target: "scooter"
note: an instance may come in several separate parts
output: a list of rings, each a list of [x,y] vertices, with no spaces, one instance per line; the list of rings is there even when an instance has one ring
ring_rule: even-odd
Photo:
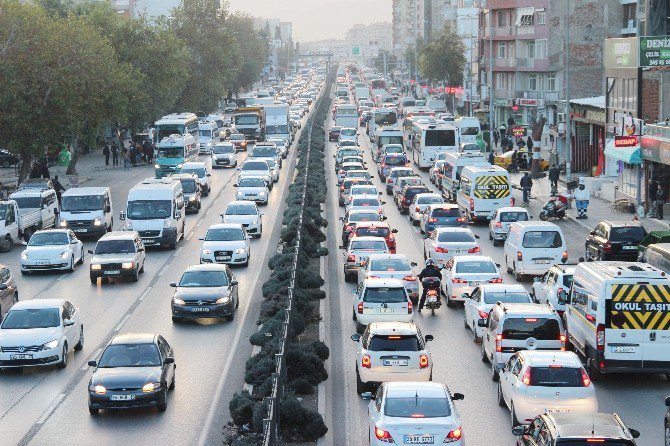
[[[562,219],[566,217],[565,206],[558,209],[560,204],[561,204],[557,197],[552,197],[545,203],[542,210],[539,215],[539,216],[542,221],[546,221],[551,218],[556,219]]]
[[[422,285],[426,291],[426,300],[424,304],[426,308],[430,310],[433,317],[435,314],[435,310],[441,308],[441,301],[439,300],[440,286],[441,282],[439,278],[431,277],[422,279]]]

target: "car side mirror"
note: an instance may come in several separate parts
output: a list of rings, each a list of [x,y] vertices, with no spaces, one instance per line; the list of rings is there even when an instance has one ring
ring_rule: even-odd
[[[518,437],[518,436],[522,436],[526,434],[527,432],[527,427],[525,426],[516,426],[512,428],[512,434]]]
[[[177,283],[176,282],[172,282],[168,285],[171,285],[169,286],[175,288],[177,287]]]
[[[476,234],[473,236],[477,239],[480,239],[480,236]]]
[[[86,251],[90,254],[94,254],[94,251],[92,250],[88,250]]]
[[[174,358],[172,357],[166,357],[164,361],[164,364],[170,364],[174,363]]]
[[[381,217],[382,222],[383,221],[386,221],[388,219],[386,218],[388,217],[385,216]]]
[[[0,283],[0,290],[6,290],[8,287],[6,283]]]
[[[379,202],[383,205],[386,204],[386,201],[381,201]]]
[[[178,219],[181,218],[181,212],[177,210],[177,211],[174,212],[173,217],[174,219]]]
[[[472,297],[467,293],[463,293],[462,292],[461,297],[465,299],[469,299]]]
[[[126,219],[126,213],[125,211],[121,211],[119,217],[121,221],[125,221]]]
[[[202,241],[206,238],[204,236],[198,236],[198,240]]]
[[[206,175],[207,177],[211,177],[213,175],[211,173],[207,173]]]
[[[63,324],[65,327],[69,327],[74,325],[75,324],[74,320],[70,319],[66,319]]]
[[[634,439],[636,439],[640,436],[640,432],[635,429],[629,428],[628,429],[631,435]]]
[[[238,186],[239,188],[238,184],[233,184],[233,187],[237,188]]]
[[[487,320],[485,319],[479,319],[477,323],[478,326],[481,327],[487,327]]]
[[[534,219],[534,215],[533,217],[531,214],[530,219]]]
[[[93,360],[89,360],[88,362],[88,366],[93,367],[97,367],[97,361]]]
[[[454,393],[452,396],[452,400],[455,401],[460,400],[464,400],[464,395],[461,393]]]
[[[359,342],[361,337],[359,334],[352,334],[351,337],[352,340],[356,342]]]
[[[231,286],[237,286],[239,282],[236,280],[232,280],[230,283]]]
[[[558,296],[558,303],[562,305],[569,303],[569,301],[567,293],[565,290],[561,290],[561,291]]]
[[[425,335],[425,339],[424,337],[425,342],[430,342],[434,340],[434,336],[432,335]]]

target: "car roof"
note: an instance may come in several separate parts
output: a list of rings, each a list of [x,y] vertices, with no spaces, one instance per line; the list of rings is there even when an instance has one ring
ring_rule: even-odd
[[[49,229],[42,229],[34,232],[34,234],[37,233],[61,233],[68,234],[70,230],[69,229],[51,228]]]
[[[356,236],[350,238],[350,242],[357,241],[380,241],[385,243],[385,239],[383,237],[371,236]]]
[[[139,234],[135,231],[114,231],[112,232],[106,233],[97,241],[120,240],[134,240]]]
[[[390,227],[388,223],[384,221],[366,221],[362,222],[358,222],[357,224],[357,228],[372,227],[383,227],[388,228]]]
[[[451,233],[455,232],[466,233],[470,233],[474,235],[472,231],[468,228],[463,228],[443,227],[437,227],[435,231],[439,233]]]
[[[484,261],[492,263],[496,263],[495,262],[491,257],[483,255],[456,255],[452,257],[452,258],[455,264],[461,261]]]
[[[510,207],[503,207],[498,209],[498,213],[507,212],[521,212],[528,213],[528,211],[526,208],[513,206],[508,206]]]
[[[369,330],[371,335],[414,335],[418,334],[418,330],[416,326],[413,322],[374,322],[369,325]]]
[[[213,229],[243,229],[242,224],[238,223],[216,223],[218,224],[213,224],[209,226],[208,230]]]
[[[577,265],[571,265],[555,264],[549,269],[557,270],[562,274],[566,274],[573,275],[575,271],[575,266]]]
[[[197,175],[194,173],[174,173],[169,175],[170,178],[172,178],[180,180],[190,180],[197,181]]]
[[[582,365],[581,361],[575,353],[567,351],[551,351],[529,350],[523,350],[517,353],[522,356],[526,364],[531,366],[539,367],[555,365],[575,367],[581,367]]]
[[[183,163],[182,169],[192,167],[198,167],[196,168],[202,167],[206,167],[206,163],[204,162],[187,162]]]
[[[198,271],[217,271],[224,272],[227,270],[227,266],[224,264],[209,264],[205,263],[201,264],[192,265],[186,268],[185,272]]]
[[[369,288],[389,287],[396,288],[404,288],[404,283],[399,279],[370,278],[364,280],[364,287]]]
[[[432,203],[428,206],[432,209],[458,209],[458,205],[457,204],[449,203]]]
[[[418,396],[424,398],[438,398],[449,397],[443,384],[438,382],[386,382],[386,397],[413,397]]]
[[[513,304],[501,304],[496,306],[501,308],[506,315],[523,317],[528,316],[530,317],[535,316],[551,316],[556,314],[550,306],[533,303],[515,303]]]
[[[107,187],[77,187],[75,188],[71,188],[66,191],[61,195],[65,196],[89,196],[102,195],[110,189]]]
[[[479,286],[481,291],[485,292],[501,292],[505,291],[512,292],[523,292],[527,293],[526,289],[523,285],[515,283],[513,284],[495,284],[491,283],[489,284],[483,284]]]
[[[617,414],[598,413],[588,414],[581,413],[581,414],[572,413],[574,414],[558,414],[546,415],[546,417],[552,421],[559,438],[581,437],[591,437],[615,439],[631,439],[632,437],[623,427]]]
[[[226,208],[227,208],[232,205],[241,205],[251,207],[257,207],[255,203],[251,201],[241,200],[237,200],[233,201],[230,201],[227,206]]]
[[[378,195],[376,194],[358,194],[352,196],[352,202],[353,200],[370,199],[376,199],[380,201],[380,199]]]
[[[13,305],[10,309],[10,311],[16,310],[35,309],[39,309],[60,308],[65,301],[64,299],[58,299],[36,298],[34,299],[24,300],[20,300]]]
[[[114,336],[110,342],[110,345],[117,344],[140,344],[155,343],[155,340],[158,335],[149,333],[125,333]]]

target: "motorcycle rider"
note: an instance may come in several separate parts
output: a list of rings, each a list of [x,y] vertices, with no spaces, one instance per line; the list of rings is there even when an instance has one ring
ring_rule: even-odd
[[[442,276],[440,268],[436,266],[434,260],[430,258],[428,258],[425,263],[425,267],[418,276],[419,280],[422,281],[426,278],[430,278],[434,277],[440,280]],[[427,292],[427,288],[423,285],[423,289],[419,304],[418,312],[420,313],[424,305],[426,298]],[[438,292],[437,296],[438,302],[440,299],[440,292]]]

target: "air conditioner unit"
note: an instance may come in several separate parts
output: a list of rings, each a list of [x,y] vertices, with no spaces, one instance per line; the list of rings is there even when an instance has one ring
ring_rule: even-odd
[[[558,113],[558,123],[565,123],[566,121],[566,113]]]

